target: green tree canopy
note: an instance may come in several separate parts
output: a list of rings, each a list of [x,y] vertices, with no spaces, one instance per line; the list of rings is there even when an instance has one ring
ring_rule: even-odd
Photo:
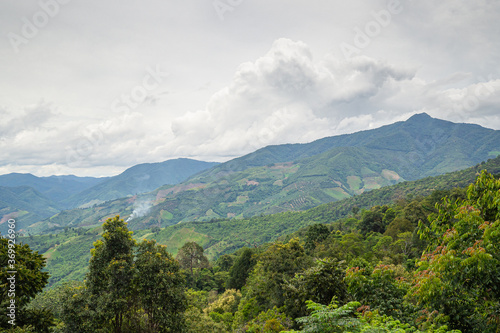
[[[300,273],[298,273],[289,281],[285,285],[285,306],[287,314],[295,318],[307,315],[306,301],[311,300],[328,306],[334,297],[343,305],[349,299],[347,287],[344,281],[345,277],[345,263],[332,258],[328,258],[321,260],[317,260],[316,265]]]
[[[62,315],[68,332],[156,332],[181,331],[184,325],[183,314],[185,309],[184,280],[179,271],[179,265],[167,251],[153,241],[143,241],[137,245],[123,220],[117,216],[106,221],[103,225],[102,240],[95,241],[85,285],[69,291]]]
[[[42,271],[46,263],[45,258],[25,244],[16,244],[14,236],[8,239],[0,236],[0,328],[26,327],[30,326],[40,332],[48,332],[49,327],[54,325],[53,316],[50,311],[33,309],[26,308],[30,301],[44,288],[48,281],[49,273]],[[15,307],[15,317],[8,317],[8,306]]]
[[[307,257],[303,248],[297,239],[291,239],[287,244],[278,242],[273,244],[263,253],[259,256],[258,261],[249,278],[247,284],[247,299],[255,297],[259,305],[264,309],[269,309],[275,306],[279,307],[283,306],[286,298],[284,289],[284,285],[286,281],[291,279],[298,273],[311,266],[311,258]]]
[[[207,258],[204,254],[203,247],[195,242],[187,242],[180,248],[176,257],[180,264],[183,269],[189,269],[193,276],[193,268],[205,268],[209,267],[209,262]]]
[[[246,247],[241,250],[240,255],[236,259],[233,265],[229,271],[229,276],[227,284],[227,288],[234,289],[240,289],[244,286],[249,275],[256,262],[254,255],[254,251],[251,249]]]
[[[473,184],[469,185],[466,200],[445,199],[439,207],[439,212],[430,218],[430,226],[419,222],[419,233],[430,245],[418,263],[420,267],[415,275],[416,283],[411,293],[420,304],[432,310],[436,310],[447,318],[453,328],[468,332],[495,332],[500,326],[500,248],[500,181],[484,170]]]

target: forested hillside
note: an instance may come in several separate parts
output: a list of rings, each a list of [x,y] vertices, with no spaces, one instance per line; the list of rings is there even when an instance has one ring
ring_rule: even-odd
[[[349,136],[342,137],[344,146],[324,150],[318,145],[314,156],[288,145],[289,154],[300,156],[299,160],[247,167],[237,172],[223,171],[224,163],[181,184],[164,186],[152,192],[109,201],[97,206],[63,211],[27,227],[21,222],[16,244],[8,244],[11,233],[2,238],[0,278],[8,279],[8,257],[16,252],[20,301],[16,304],[18,332],[406,332],[496,332],[498,328],[500,249],[500,197],[500,156],[460,171],[408,181],[418,166],[421,175],[454,167],[443,150],[454,150],[453,141],[466,132],[475,144],[491,135],[478,149],[495,155],[496,131],[485,133],[482,128],[444,122],[452,134],[426,141],[417,135],[418,140],[403,141],[407,133],[425,133],[417,124],[444,125],[425,115],[419,115],[408,121],[379,129],[376,135],[356,134],[358,140],[348,141]],[[14,189],[6,204],[29,204],[22,198],[37,198],[24,214],[51,209],[50,200],[30,187]],[[0,327],[9,328],[7,312],[7,284],[3,284]],[[402,162],[406,150],[426,152],[425,163]],[[379,148],[388,141],[398,141],[394,151]],[[387,128],[398,129],[396,137],[387,136]],[[443,145],[423,144],[438,141]]]
[[[107,179],[106,177],[100,178],[91,177],[63,176],[38,177],[31,174],[12,173],[4,175],[0,175],[0,186],[12,187],[27,186],[33,188],[62,207],[65,207],[63,201],[73,194],[83,191]]]
[[[38,266],[31,265],[32,276],[39,274],[41,278],[25,302],[19,304],[19,326],[32,325],[36,331],[76,332],[184,332],[495,332],[499,330],[500,280],[497,273],[500,268],[500,180],[483,170],[468,188],[433,191],[430,195],[401,199],[389,204],[354,210],[345,218],[324,223],[315,223],[277,241],[260,245],[255,244],[221,256],[210,263],[202,246],[195,242],[185,242],[174,257],[153,241],[134,240],[124,221],[118,217],[110,219],[103,225],[103,233],[94,243],[85,282],[72,282],[41,292],[47,277],[42,275],[39,257],[25,257],[23,262],[38,261]],[[26,277],[22,280],[23,290],[36,282]],[[8,328],[4,312],[0,325]],[[0,311],[5,311],[6,305],[3,301]]]
[[[26,186],[10,187],[6,187],[0,186],[0,216],[3,216],[0,220],[0,233],[6,233],[8,229],[6,222],[11,218],[15,218],[19,221],[18,228],[21,229],[46,218],[52,216],[60,210],[60,206],[36,190],[31,187]]]
[[[239,220],[235,219],[215,220],[204,222],[186,222],[164,228],[157,227],[135,231],[134,238],[138,240],[147,239],[154,239],[160,244],[167,246],[169,252],[175,254],[184,243],[194,241],[203,246],[206,255],[211,259],[217,259],[220,255],[230,253],[244,246],[252,247],[277,240],[312,224],[338,223],[342,226],[349,223],[349,216],[375,206],[391,205],[397,202],[413,202],[417,204],[425,197],[432,194],[439,198],[445,191],[457,188],[464,188],[474,181],[479,171],[487,170],[495,174],[500,174],[500,156],[474,167],[434,177],[428,177],[420,180],[405,182],[372,191],[350,198],[327,204],[302,212],[288,212]],[[84,275],[86,264],[90,257],[89,249],[102,230],[100,226],[89,228],[83,227],[73,228],[67,227],[61,234],[33,236],[21,238],[36,250],[48,257],[47,270],[51,272],[50,285],[73,279],[82,280]]]
[[[111,216],[126,209],[132,214],[137,207],[131,204],[130,197],[137,194],[153,190],[165,184],[176,184],[197,173],[218,164],[218,163],[200,161],[189,159],[176,159],[157,163],[147,163],[137,165],[126,170],[118,176],[100,178],[68,176],[37,177],[30,174],[19,174],[13,173],[0,176],[0,185],[4,185],[0,202],[0,231],[5,232],[7,230],[3,222],[14,216],[17,218],[19,231],[30,234],[57,230],[61,230],[73,221],[67,217],[72,214],[78,216],[80,220],[84,220],[86,212],[92,212],[92,209],[85,211],[78,209],[72,211],[62,210],[72,208],[82,205],[86,207],[114,199],[128,197],[119,207],[108,203],[104,205],[112,211]],[[63,218],[68,220],[59,225],[57,215],[62,212]],[[55,220],[42,221],[55,216]],[[97,223],[105,222],[105,217]],[[87,226],[84,221],[80,226]],[[89,224],[95,224],[94,220]]]
[[[198,173],[219,164],[214,162],[206,162],[183,158],[156,163],[145,163],[133,166],[117,176],[110,177],[96,185],[82,191],[77,192],[62,201],[68,207],[75,207],[91,205],[132,195],[148,192],[166,184],[177,184]]]

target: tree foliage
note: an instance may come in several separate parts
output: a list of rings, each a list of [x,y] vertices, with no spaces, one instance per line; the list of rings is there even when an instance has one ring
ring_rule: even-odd
[[[200,245],[195,242],[187,242],[180,248],[176,257],[180,264],[182,268],[190,270],[191,275],[193,275],[193,269],[196,268],[200,269],[209,267],[209,262],[207,258],[204,254],[204,250]]]
[[[439,212],[430,218],[430,224],[419,223],[419,235],[429,243],[427,250],[418,262],[419,268],[415,275],[416,283],[412,290],[415,298],[419,303],[431,310],[436,310],[448,319],[453,328],[469,332],[494,332],[499,329],[500,321],[500,245],[500,180],[483,171],[474,183],[469,186],[466,200],[445,198],[439,206]]]
[[[185,298],[183,288],[183,279],[179,271],[179,265],[165,249],[152,241],[143,241],[137,245],[123,220],[117,216],[106,221],[103,225],[102,240],[95,241],[85,285],[69,290],[62,316],[68,332],[162,332],[171,330],[178,331],[183,327],[183,312],[185,308]]]
[[[236,259],[234,263],[231,267],[229,271],[229,276],[227,284],[227,288],[241,289],[245,284],[250,273],[256,262],[253,250],[245,247],[241,251],[240,255]]]
[[[304,249],[297,239],[293,239],[286,243],[274,243],[264,252],[259,256],[258,261],[249,278],[247,285],[247,298],[255,297],[259,304],[268,309],[275,306],[279,307],[283,306],[286,298],[284,291],[284,286],[287,281],[293,278],[296,274],[311,266],[311,259],[306,256]]]
[[[325,305],[329,305],[333,297],[343,304],[349,299],[347,288],[345,281],[345,267],[344,262],[338,262],[336,259],[328,258],[327,259],[317,260],[314,266],[296,274],[292,279],[285,284],[285,308],[286,313],[294,318],[307,315],[306,301],[310,300]]]
[[[49,328],[54,325],[54,320],[53,315],[50,310],[44,309],[34,309],[28,307],[30,300],[40,293],[47,283],[49,277],[48,273],[43,271],[46,262],[44,257],[33,250],[26,244],[16,244],[16,237],[7,239],[0,236],[0,328],[32,328],[39,332],[48,332]],[[14,307],[14,313],[15,317],[10,316],[11,310],[7,307]]]

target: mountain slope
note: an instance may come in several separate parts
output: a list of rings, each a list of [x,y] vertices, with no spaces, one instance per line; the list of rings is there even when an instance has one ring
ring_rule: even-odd
[[[266,147],[246,156],[225,163],[192,177],[187,181],[173,188],[162,188],[157,192],[150,214],[130,223],[138,227],[155,223],[164,225],[193,220],[202,221],[214,218],[243,217],[287,211],[308,209],[323,203],[334,201],[405,180],[412,180],[465,168],[487,159],[500,151],[500,132],[469,124],[459,124],[432,118],[425,114],[418,114],[407,120],[373,130],[323,139],[307,144]]]
[[[151,191],[165,184],[176,184],[199,172],[212,167],[218,164],[213,162],[206,162],[183,158],[156,163],[146,163],[133,166],[117,176],[111,177],[96,185],[70,197],[63,202],[68,206],[75,207],[83,205],[89,205],[128,196]]]
[[[26,227],[37,221],[44,219],[57,213],[60,209],[58,205],[33,188],[27,186],[11,187],[0,186],[0,232],[4,235],[7,231],[7,224],[5,223],[8,219],[12,218],[16,220],[16,231],[22,231]]]
[[[215,258],[222,254],[229,253],[245,246],[257,246],[264,243],[273,241],[309,225],[317,223],[330,223],[347,216],[352,212],[353,207],[368,209],[373,206],[393,203],[397,200],[429,195],[436,190],[448,190],[457,187],[465,187],[474,181],[476,176],[481,170],[485,169],[494,174],[500,175],[500,156],[486,162],[467,169],[433,177],[429,177],[415,181],[408,181],[367,192],[350,198],[322,205],[303,212],[288,212],[263,216],[258,216],[241,220],[230,219],[205,222],[186,222],[167,227],[157,231],[146,229],[134,232],[134,239],[155,239],[159,244],[166,245],[169,252],[174,253],[186,242],[195,241],[204,247],[206,254],[211,258]],[[47,269],[51,276],[50,284],[59,283],[73,279],[83,279],[93,242],[98,238],[98,233],[103,230],[98,227],[90,230],[81,229],[69,230],[53,237],[48,235],[40,235],[20,239],[36,250],[48,257]]]
[[[203,245],[206,251],[212,258],[248,245],[258,245],[275,240],[306,226],[317,223],[329,223],[348,216],[352,212],[353,208],[364,209],[379,205],[388,205],[398,200],[426,196],[436,191],[450,190],[454,188],[464,188],[475,181],[476,177],[483,169],[500,177],[500,155],[498,157],[470,168],[441,175],[428,177],[414,181],[407,181],[366,192],[362,194],[338,201],[320,205],[306,211],[296,212],[287,212],[238,220],[215,220],[204,222],[186,222],[166,227],[156,234],[152,234],[150,230],[135,231],[135,236],[141,238],[156,239],[160,244],[167,245],[169,251],[174,252],[186,242],[196,241]]]
[[[69,196],[96,185],[107,178],[83,177],[79,177],[71,175],[63,176],[38,177],[31,174],[11,173],[10,174],[0,175],[0,186],[13,187],[24,186],[28,186],[33,188],[48,198],[60,204],[65,199]]]
[[[475,164],[500,154],[500,132],[472,124],[453,123],[448,121],[433,118],[423,112],[410,117],[407,121],[399,122],[374,129],[320,139],[306,144],[289,144],[265,147],[254,152],[219,165],[196,176],[191,180],[206,179],[214,179],[249,168],[294,161],[319,154],[336,147],[362,147],[378,149],[387,149],[404,154],[401,158],[419,169],[425,168],[424,176],[430,176],[461,169]],[[406,175],[406,179],[416,179],[422,175],[418,172]],[[439,156],[453,156],[442,161]]]

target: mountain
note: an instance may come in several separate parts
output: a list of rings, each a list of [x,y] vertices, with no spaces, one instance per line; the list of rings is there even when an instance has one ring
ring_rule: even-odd
[[[432,118],[426,114],[418,114],[405,121],[372,130],[321,139],[310,143],[267,147],[250,154],[222,164],[199,174],[174,187],[161,188],[156,192],[151,213],[129,224],[140,226],[154,224],[168,225],[183,221],[196,220],[200,221],[218,218],[236,217],[240,218],[293,210],[305,210],[327,202],[331,202],[406,180],[413,180],[469,167],[500,154],[500,132],[470,124],[459,124]]]
[[[180,158],[157,163],[146,163],[133,166],[117,176],[111,177],[103,181],[98,184],[72,196],[62,202],[69,207],[87,206],[106,201],[137,194],[148,192],[166,184],[177,184],[185,180],[189,177],[195,174],[219,164],[214,162],[207,162],[184,158]]]
[[[418,114],[405,121],[371,130],[321,139],[307,144],[292,144],[265,147],[255,152],[219,165],[193,176],[180,184],[163,186],[147,194],[110,201],[92,208],[64,211],[37,226],[37,233],[47,229],[48,224],[62,227],[66,225],[75,226],[100,224],[108,217],[118,214],[129,219],[129,227],[136,230],[155,225],[163,226],[189,221],[206,221],[224,218],[244,218],[258,215],[310,209],[324,203],[336,201],[399,182],[431,176],[465,168],[500,154],[500,132],[470,124],[459,124],[432,118],[425,114]]]
[[[232,252],[244,246],[256,246],[279,239],[300,229],[316,223],[331,223],[350,214],[355,206],[358,209],[367,209],[376,205],[387,205],[401,199],[408,199],[429,195],[434,191],[449,190],[458,187],[463,188],[475,181],[477,174],[484,169],[500,177],[500,156],[470,168],[441,175],[412,181],[407,181],[367,192],[353,197],[321,205],[306,211],[296,212],[287,212],[238,220],[234,219],[214,220],[206,222],[185,222],[157,230],[145,229],[134,232],[134,239],[155,239],[159,244],[166,245],[170,253],[175,253],[186,242],[194,241],[203,246],[207,255],[212,259],[224,254]],[[47,269],[51,276],[50,284],[55,284],[74,279],[83,280],[93,243],[103,229],[97,226],[93,229],[79,228],[55,235],[38,235],[22,238],[22,242],[29,244],[31,248],[48,257]]]
[[[258,167],[278,163],[290,162],[317,155],[336,147],[364,147],[377,150],[388,150],[405,154],[400,158],[403,164],[406,159],[408,166],[413,163],[415,170],[409,170],[406,179],[416,179],[421,177],[421,170],[423,166],[425,176],[431,176],[457,170],[474,165],[488,158],[494,157],[500,154],[500,131],[489,129],[473,124],[455,123],[430,117],[427,113],[415,114],[407,120],[388,125],[375,129],[362,131],[350,134],[328,137],[304,144],[291,144],[267,146],[254,152],[226,162],[201,174],[196,178],[219,177],[253,167]]]
[[[18,231],[29,226],[29,232],[36,232],[53,228],[60,228],[71,222],[71,220],[61,223],[57,220],[64,217],[68,211],[60,211],[64,208],[71,208],[81,204],[101,203],[104,201],[139,193],[150,191],[162,185],[171,183],[175,184],[207,168],[217,165],[219,163],[204,162],[187,159],[179,159],[156,163],[150,163],[137,165],[128,169],[121,174],[113,177],[99,178],[88,177],[66,176],[37,177],[31,174],[25,174],[13,173],[0,176],[0,187],[2,191],[0,198],[0,224],[12,217],[16,217]],[[55,215],[54,223],[50,221],[40,222]],[[87,211],[77,209],[78,214],[83,214]],[[0,232],[6,232],[5,228],[0,225]],[[111,205],[111,209],[116,210],[116,206]]]
[[[457,188],[465,188],[474,181],[481,170],[486,170],[500,178],[500,156],[472,167],[438,176],[428,177],[413,181],[407,181],[366,192],[362,194],[341,200],[320,205],[305,211],[295,212],[286,212],[237,220],[232,219],[216,220],[204,222],[185,222],[167,227],[156,233],[151,230],[140,230],[134,233],[137,238],[156,239],[161,245],[166,245],[170,252],[175,252],[186,242],[195,241],[204,247],[206,253],[212,258],[232,252],[244,246],[252,246],[274,241],[307,226],[317,223],[330,223],[349,216],[354,209],[368,209],[374,206],[389,205],[399,200],[409,200],[413,198],[429,196],[434,192],[440,192]]]
[[[12,187],[25,186],[31,187],[39,192],[49,199],[61,205],[63,200],[74,194],[96,185],[107,178],[79,177],[71,175],[61,176],[38,177],[31,174],[11,173],[10,174],[0,175],[0,186]]]
[[[60,208],[57,204],[33,188],[28,186],[10,187],[0,186],[0,232],[5,235],[8,230],[6,221],[11,218],[16,220],[16,231],[22,231],[27,226],[51,216],[59,212]]]

